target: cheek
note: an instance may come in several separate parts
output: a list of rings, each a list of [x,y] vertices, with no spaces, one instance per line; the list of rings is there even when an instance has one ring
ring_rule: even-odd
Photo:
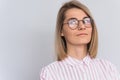
[[[88,32],[89,36],[90,40],[92,36],[92,30],[91,28]]]
[[[63,26],[62,35],[66,37],[66,36],[71,35],[69,31],[70,31],[68,27],[67,26]]]
[[[68,31],[64,31],[63,34],[66,39],[71,38],[73,34],[71,33],[73,32]]]
[[[62,34],[65,38],[66,40],[70,40],[73,36],[74,32],[73,34],[72,30],[68,29],[65,25],[64,27],[66,28],[63,29]]]

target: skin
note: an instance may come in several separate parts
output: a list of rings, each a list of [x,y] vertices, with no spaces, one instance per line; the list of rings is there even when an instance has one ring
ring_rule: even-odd
[[[67,54],[70,56],[80,60],[84,58],[87,54],[87,45],[90,41],[91,39],[92,27],[88,28],[86,28],[84,24],[80,21],[78,28],[77,28],[74,30],[70,29],[68,26],[68,24],[64,24],[63,26],[63,30],[62,31],[61,36],[64,36],[67,44]],[[76,8],[71,8],[73,9],[70,9],[66,11],[64,23],[65,23],[69,20],[67,19],[74,18],[78,18],[76,19],[81,20],[85,17],[87,17],[86,13],[80,9]],[[92,24],[88,25],[91,26],[91,25]]]

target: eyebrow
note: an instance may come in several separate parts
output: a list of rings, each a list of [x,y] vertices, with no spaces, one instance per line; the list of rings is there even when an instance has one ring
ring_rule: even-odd
[[[76,19],[79,20],[77,18],[73,17],[70,18],[66,20],[68,21],[72,19]],[[82,20],[86,18],[89,18],[89,16],[86,16],[81,19]]]

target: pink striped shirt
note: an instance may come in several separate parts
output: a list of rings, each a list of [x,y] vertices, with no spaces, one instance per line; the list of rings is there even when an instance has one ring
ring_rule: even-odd
[[[65,59],[61,61],[56,61],[43,68],[42,69],[40,75],[40,80],[120,80],[120,75],[114,65],[109,62],[105,60],[94,58],[96,59],[91,59],[89,55],[87,56],[82,60],[79,60],[71,57],[69,56]]]

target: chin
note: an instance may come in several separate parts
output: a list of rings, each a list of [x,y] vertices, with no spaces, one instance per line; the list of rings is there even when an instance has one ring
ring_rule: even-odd
[[[84,39],[80,40],[79,38],[79,40],[75,40],[71,41],[73,40],[69,41],[68,45],[70,42],[70,44],[75,45],[86,45],[91,42],[89,41],[91,40],[86,39],[88,40]]]
[[[86,45],[91,42],[89,41],[82,41],[75,44],[78,45]]]

